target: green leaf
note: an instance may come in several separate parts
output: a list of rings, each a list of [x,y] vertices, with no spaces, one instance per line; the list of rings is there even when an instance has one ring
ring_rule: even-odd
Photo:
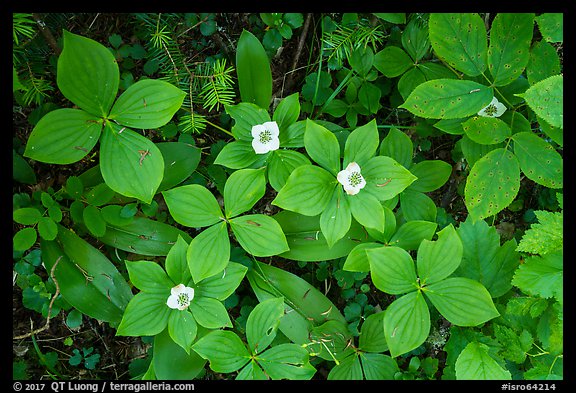
[[[290,344],[282,344],[272,347],[259,356],[259,363],[270,378],[274,380],[286,379],[293,380],[310,380],[317,370],[308,362],[308,352],[301,346],[289,343]]]
[[[13,249],[17,251],[25,251],[32,247],[36,243],[37,237],[37,232],[35,228],[30,227],[24,228],[18,231],[13,237]]]
[[[200,296],[196,296],[190,304],[190,308],[197,323],[202,326],[209,329],[216,329],[226,327],[233,327],[227,311],[221,301],[210,297]]]
[[[175,283],[169,278],[163,268],[156,262],[142,260],[140,261],[126,261],[125,264],[132,284],[137,288],[144,292],[151,293],[156,293],[163,294],[167,299],[170,293],[170,289],[181,282]]]
[[[423,240],[431,240],[436,230],[437,225],[435,222],[420,220],[414,220],[403,223],[390,239],[388,243],[391,246],[395,246],[407,250],[417,250],[421,244]]]
[[[516,240],[510,240],[500,247],[500,238],[495,227],[490,226],[483,220],[474,222],[469,217],[465,222],[461,223],[458,232],[464,246],[462,261],[456,273],[461,276],[476,280],[485,286],[493,298],[501,296],[511,289],[511,280],[519,262],[519,254],[514,251],[516,244]]]
[[[379,144],[379,136],[376,121],[373,120],[363,126],[356,128],[348,137],[345,144],[344,153],[343,167],[346,167],[350,162],[355,162],[362,167],[367,161],[375,155]]]
[[[270,117],[267,111],[267,106],[263,108],[253,103],[246,102],[242,102],[236,105],[224,105],[226,111],[235,121],[235,122],[231,130],[236,139],[252,143],[253,138],[251,132],[253,126],[270,121]]]
[[[196,285],[196,290],[199,296],[210,297],[222,301],[228,298],[237,289],[244,277],[248,269],[239,263],[229,262],[224,270],[222,275],[214,275],[204,279]]]
[[[388,22],[395,24],[404,24],[406,21],[406,14],[404,13],[374,13],[375,16]]]
[[[526,68],[526,75],[531,86],[538,82],[554,75],[560,74],[561,70],[560,61],[558,54],[553,46],[547,42],[543,41],[537,41],[532,47],[530,53],[530,58]]]
[[[421,285],[433,284],[444,279],[450,275],[457,269],[461,262],[463,253],[463,247],[461,239],[451,223],[439,232],[437,241],[423,240],[418,248],[417,259],[417,268]]]
[[[204,279],[222,271],[229,262],[230,252],[230,242],[228,234],[226,221],[219,224],[216,224],[206,229],[198,235],[191,241],[187,251],[187,260],[193,280],[197,283]]]
[[[302,120],[294,123],[289,126],[284,132],[280,132],[279,136],[280,146],[284,148],[299,148],[304,146],[304,137],[306,126],[306,120]]]
[[[266,190],[266,182],[264,168],[258,169],[244,169],[238,170],[231,174],[227,180],[224,188],[225,214],[228,219],[232,218],[251,209],[257,201],[261,199]]]
[[[210,367],[213,371],[221,373],[230,373],[238,370],[244,366],[250,360],[250,354],[241,339],[234,333],[230,331],[217,330],[209,333],[193,344],[192,349],[205,359],[210,360]]]
[[[476,281],[461,277],[451,277],[425,287],[425,293],[427,297],[443,316],[454,325],[463,326],[477,326],[500,315],[495,307],[490,295],[484,286]]]
[[[476,220],[482,219],[498,213],[510,204],[515,198],[519,190],[520,184],[520,170],[518,160],[515,155],[503,148],[493,150],[477,161],[472,168],[466,182],[465,191],[465,202],[471,216]]]
[[[374,63],[375,58],[373,50],[370,46],[359,46],[351,51],[348,57],[348,60],[351,67],[358,75],[365,78],[371,70]]]
[[[500,355],[504,358],[518,364],[522,364],[526,359],[527,353],[532,347],[534,340],[531,334],[526,330],[524,330],[519,334],[512,329],[501,325],[495,324],[494,329],[495,336],[502,345],[503,349]]]
[[[306,151],[312,160],[313,160],[333,175],[336,176],[340,170],[340,149],[338,141],[334,133],[330,132],[329,130],[309,119],[306,122],[306,129],[304,137],[304,142]]]
[[[363,368],[366,380],[393,380],[399,370],[398,366],[395,360],[386,355],[373,353],[361,353],[360,356],[361,363]]]
[[[167,329],[154,337],[153,346],[153,354],[151,366],[157,379],[164,380],[188,380],[196,378],[199,373],[203,371],[206,361],[193,351],[187,352],[180,346],[173,341]],[[198,336],[202,333],[198,328]]]
[[[563,13],[544,13],[535,18],[537,22],[540,31],[544,39],[548,42],[563,42]]]
[[[200,148],[191,145],[187,143],[179,142],[162,142],[156,144],[162,155],[165,163],[163,178],[158,190],[161,191],[170,189],[179,184],[183,181],[190,177],[198,166],[201,156],[201,152]]]
[[[52,111],[41,118],[32,131],[27,141],[24,156],[42,162],[57,164],[68,164],[76,162],[82,159],[91,151],[98,141],[102,130],[102,120],[82,110],[65,108]]]
[[[349,199],[345,197],[341,187],[334,188],[332,198],[320,216],[320,228],[327,242],[329,249],[348,232],[351,224],[351,208],[349,205]]]
[[[456,379],[461,380],[511,380],[512,377],[509,371],[503,368],[489,355],[487,346],[477,342],[470,342],[459,355],[455,365]]]
[[[106,222],[102,216],[100,209],[92,205],[87,205],[83,211],[83,219],[84,223],[89,231],[96,237],[100,237],[104,235],[106,231]]]
[[[148,139],[129,129],[121,129],[119,125],[108,123],[102,135],[100,149],[100,168],[106,184],[113,190],[124,196],[133,197],[149,204],[161,183],[164,171],[164,162],[162,154],[155,144]]]
[[[29,207],[20,208],[13,211],[13,220],[19,224],[28,225],[34,225],[39,222],[42,217],[42,213],[38,209]]]
[[[327,378],[329,380],[363,380],[363,373],[361,364],[359,358],[358,354],[354,354],[349,356],[334,366],[330,371]]]
[[[157,256],[166,256],[180,235],[186,241],[190,241],[191,237],[183,231],[175,227],[159,221],[152,220],[142,217],[134,217],[129,223],[121,225],[113,224],[107,225],[106,234],[98,239],[104,243],[116,248],[129,252],[142,255]],[[106,210],[108,206],[102,209],[103,214]]]
[[[516,96],[524,98],[529,107],[535,112],[535,114],[543,119],[551,125],[555,127],[563,128],[563,75],[555,75],[540,81],[531,86],[528,90],[521,94],[515,94]]]
[[[539,211],[535,211],[538,222],[531,225],[530,229],[526,230],[516,250],[528,253],[543,255],[558,250],[563,249],[563,214],[558,212]]]
[[[422,83],[416,87],[405,101],[399,108],[403,108],[420,117],[436,119],[452,119],[461,118],[477,114],[482,109],[490,103],[493,97],[493,93],[490,87],[468,80],[439,79],[435,79]]]
[[[168,331],[171,338],[176,343],[189,354],[190,352],[190,348],[196,337],[198,327],[194,318],[190,312],[186,310],[171,310],[168,322]]]
[[[511,135],[511,129],[505,122],[497,118],[493,118],[475,116],[462,123],[462,127],[468,137],[474,142],[485,145],[490,145],[499,143],[503,141]]]
[[[270,344],[274,340],[281,318],[284,314],[284,303],[282,298],[270,298],[260,303],[255,307],[247,318],[246,327],[246,335],[248,346],[253,354],[257,354],[263,352]]]
[[[177,111],[180,109],[186,93],[175,86],[165,81],[149,79],[142,79],[132,85],[118,97],[112,108],[108,119],[113,120],[124,126],[141,129],[158,128],[163,126],[169,122]]]
[[[530,179],[537,183],[549,188],[563,188],[563,158],[555,149],[551,144],[545,141],[532,132],[521,132],[513,135],[512,138],[514,142],[514,151],[515,155],[518,159],[522,172]]]
[[[293,124],[297,121],[300,114],[300,108],[299,93],[294,93],[282,99],[276,108],[273,115],[272,120],[277,122],[280,132],[283,133],[287,130],[289,126]]]
[[[429,221],[433,222],[436,221],[437,209],[433,200],[425,194],[421,192],[413,191],[409,188],[400,194],[401,211],[404,217],[408,221],[412,221],[416,220],[423,221]]]
[[[313,165],[303,165],[296,168],[291,174],[283,187],[272,202],[272,204],[284,209],[293,211],[304,215],[315,216],[323,212],[330,201],[332,197],[333,191],[338,183],[334,176],[324,169]]]
[[[378,199],[371,194],[361,192],[355,195],[346,196],[345,200],[347,200],[350,206],[350,211],[357,222],[366,227],[374,229],[380,232],[383,232],[385,228],[385,217],[382,205]]]
[[[419,23],[418,19],[414,18],[407,24],[402,33],[401,38],[402,45],[414,61],[417,62],[421,60],[426,54],[430,48],[430,45],[428,35],[428,28]]]
[[[398,82],[397,87],[398,90],[403,99],[406,100],[414,90],[418,86],[424,83],[427,79],[423,72],[420,69],[420,67],[416,68],[411,68],[401,76]]]
[[[454,135],[461,135],[465,133],[462,127],[462,123],[467,119],[464,118],[460,118],[456,119],[441,120],[435,123],[434,127],[446,133]]]
[[[140,292],[131,299],[126,308],[116,334],[122,336],[152,336],[161,333],[167,326],[171,309],[165,304],[169,294]]]
[[[407,169],[411,166],[413,154],[413,145],[410,137],[403,132],[394,127],[392,127],[386,137],[382,141],[380,148],[379,154],[383,156],[387,156],[395,160]]]
[[[224,218],[219,204],[211,192],[206,188],[200,185],[194,184],[177,187],[162,192],[165,201],[169,211],[174,220],[180,224],[190,227],[203,227],[212,225],[218,223]]]
[[[304,165],[311,165],[310,160],[304,155],[296,151],[288,150],[276,150],[271,154],[268,169],[268,177],[270,184],[274,190],[279,191],[282,189],[293,170],[298,167]]]
[[[64,29],[63,34],[64,43],[63,50],[58,59],[57,68],[57,85],[64,96],[85,111],[95,116],[106,117],[116,97],[119,83],[119,68],[113,55],[107,48],[95,41],[69,32]]]
[[[238,85],[242,102],[247,103],[253,103],[264,109],[268,109],[271,100],[272,92],[272,76],[268,56],[264,48],[258,39],[249,31],[243,30],[238,41],[236,51],[236,70],[238,77]]]
[[[361,243],[352,249],[347,256],[344,264],[342,269],[344,270],[358,272],[370,272],[370,262],[365,250],[382,247],[382,244],[374,242],[367,242],[365,243]]]
[[[236,377],[236,380],[268,380],[268,377],[263,371],[256,361],[253,358],[248,364],[239,371]]]
[[[563,294],[563,266],[562,249],[542,256],[532,256],[527,258],[524,264],[520,265],[514,275],[512,282],[513,285],[519,288],[526,293],[535,296],[539,296],[543,298],[549,298],[553,296],[561,301]]]
[[[362,174],[367,183],[364,190],[375,196],[378,200],[382,201],[391,199],[403,191],[417,179],[413,174],[392,158],[383,156],[375,156],[368,161],[366,165],[362,168]]]
[[[409,68],[415,64],[405,51],[398,47],[390,45],[378,52],[374,57],[374,67],[388,78],[396,77],[401,75],[409,69]]]
[[[218,164],[231,169],[240,169],[248,167],[255,163],[258,159],[258,156],[255,152],[251,144],[246,141],[242,140],[240,141],[234,141],[225,145],[216,158],[213,164]]]
[[[363,322],[361,329],[358,348],[364,352],[371,352],[376,353],[388,351],[388,346],[384,334],[384,330],[383,320],[385,315],[384,311],[369,315]]]
[[[411,184],[409,188],[412,191],[425,192],[430,192],[438,189],[446,183],[452,173],[452,169],[451,165],[444,161],[440,160],[424,160],[410,167],[410,172],[418,178]]]
[[[414,291],[397,299],[387,307],[384,319],[384,332],[391,356],[396,357],[417,348],[425,341],[429,334],[430,330],[430,315],[428,307],[424,298],[420,291]]]
[[[187,250],[189,245],[187,241],[182,238],[179,234],[175,243],[171,248],[166,256],[165,265],[166,273],[171,281],[177,284],[185,283],[186,284],[190,281],[191,277],[187,261]]]
[[[271,217],[261,214],[254,214],[250,215],[245,215],[231,219],[229,222],[236,239],[247,252],[255,256],[262,257],[277,255],[289,250],[285,236],[279,224]]]
[[[375,286],[382,291],[392,294],[401,294],[415,290],[418,286],[414,262],[409,253],[399,247],[389,246],[365,250],[370,264],[371,277]]]
[[[437,56],[445,61],[452,67],[460,71],[469,76],[478,76],[486,69],[487,51],[487,39],[486,28],[482,19],[478,14],[438,13],[431,13],[429,20],[429,36],[430,42]]]
[[[28,162],[19,154],[13,149],[12,171],[12,175],[13,179],[21,183],[28,184],[37,184],[36,174]]]
[[[49,217],[43,217],[39,220],[37,229],[39,234],[43,239],[48,240],[53,240],[57,237],[58,230],[57,226],[53,219]]]
[[[490,31],[490,45],[487,53],[488,67],[494,79],[494,86],[504,86],[509,84],[519,77],[528,63],[530,56],[530,47],[534,25],[534,14],[522,13],[498,13],[494,19]]]

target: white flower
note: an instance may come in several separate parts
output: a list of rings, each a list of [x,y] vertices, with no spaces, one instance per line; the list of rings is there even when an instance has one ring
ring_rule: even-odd
[[[256,154],[264,154],[270,151],[279,149],[279,129],[277,123],[274,121],[271,122],[266,122],[262,124],[253,126],[251,132],[253,138],[252,146]]]
[[[184,310],[190,305],[190,303],[194,297],[194,288],[187,287],[183,284],[179,284],[171,289],[171,294],[168,299],[166,303],[169,307],[173,309]]]
[[[484,108],[479,111],[477,115],[484,117],[499,117],[507,110],[506,106],[498,101],[496,97],[493,97],[491,103]]]
[[[347,194],[352,195],[356,195],[361,189],[365,187],[366,182],[361,173],[360,166],[355,162],[350,162],[346,168],[338,173],[337,178],[338,182],[343,185],[343,187]]]

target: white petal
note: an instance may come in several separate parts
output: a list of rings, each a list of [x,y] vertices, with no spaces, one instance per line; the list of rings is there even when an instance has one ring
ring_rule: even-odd
[[[174,309],[179,309],[180,306],[178,300],[178,295],[176,295],[172,294],[167,300],[166,304],[171,308]]]
[[[347,183],[348,185],[348,180],[349,171],[346,169],[342,170],[337,174],[337,179],[339,183],[346,187]]]
[[[499,102],[498,102],[495,104],[496,108],[496,112],[494,115],[494,117],[500,117],[507,109],[505,105]]]
[[[261,125],[254,125],[252,128],[251,133],[253,138],[259,138],[260,134],[267,129],[266,128],[264,125],[260,124]]]
[[[270,121],[272,122],[267,122],[263,123],[263,126],[270,132],[272,137],[274,138],[279,136],[279,128],[277,123],[275,122],[277,121]]]
[[[359,192],[361,187],[357,186],[348,185],[344,185],[344,189],[347,194],[350,195],[355,195]]]
[[[362,189],[366,186],[366,182],[364,178],[362,176],[360,183],[355,187],[358,188],[358,192],[361,188]]]
[[[268,145],[268,151],[271,151],[276,150],[280,147],[279,143],[279,139],[278,136],[274,136],[273,134],[272,139],[267,145]]]
[[[184,288],[183,293],[187,295],[190,301],[194,298],[194,289],[190,287],[185,287],[185,290]]]
[[[180,284],[172,288],[171,289],[171,295],[174,296],[178,296],[183,291],[185,287],[184,284]]]
[[[355,162],[350,162],[346,168],[346,169],[349,173],[354,172],[361,172],[360,166]]]
[[[268,144],[261,143],[258,137],[255,137],[252,142],[252,146],[256,154],[264,154],[268,152],[269,150],[269,148]]]

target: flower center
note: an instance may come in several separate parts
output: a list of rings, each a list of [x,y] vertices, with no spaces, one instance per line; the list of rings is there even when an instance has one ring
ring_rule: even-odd
[[[190,299],[187,293],[180,293],[178,296],[177,301],[180,307],[188,307],[190,304]]]
[[[268,130],[263,130],[259,135],[259,139],[260,143],[266,144],[272,140],[272,136],[270,131]]]
[[[363,179],[362,174],[361,176],[360,172],[351,172],[348,176],[348,182],[351,186],[355,187],[361,183]]]
[[[493,116],[497,113],[497,109],[495,105],[491,104],[484,109],[485,114],[489,116]]]

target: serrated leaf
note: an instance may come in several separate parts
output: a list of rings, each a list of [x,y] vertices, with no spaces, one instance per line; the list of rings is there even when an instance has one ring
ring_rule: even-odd
[[[459,380],[512,380],[510,372],[499,365],[488,353],[487,346],[476,342],[470,342],[460,354],[455,364],[456,378]]]
[[[503,148],[493,150],[477,161],[472,168],[466,182],[465,191],[465,203],[470,213],[475,220],[486,218],[499,212],[508,206],[515,198],[519,190],[520,184],[520,170],[518,160],[514,154]]]
[[[429,20],[429,37],[431,45],[438,57],[442,58],[451,66],[464,73],[469,76],[475,76],[479,75],[486,69],[487,51],[487,39],[486,28],[482,19],[478,14],[436,13],[431,13]]]
[[[520,265],[513,278],[512,284],[528,294],[545,298],[555,297],[559,300],[562,300],[563,294],[563,256],[562,249],[542,256],[534,256],[526,258],[525,263]]]
[[[505,122],[500,119],[496,118],[483,117],[479,116],[475,116],[462,123],[462,128],[470,139],[475,142],[484,145],[491,145],[499,143],[503,141],[511,135],[511,129]]]
[[[537,183],[549,188],[563,188],[563,158],[555,149],[551,144],[545,141],[532,132],[521,132],[513,135],[514,145],[514,152],[519,162],[522,172],[530,179]]]
[[[492,89],[487,86],[469,80],[435,79],[423,83],[417,86],[405,101],[399,108],[403,108],[420,117],[436,119],[452,119],[461,118],[477,114],[482,109],[490,103],[493,97]]]
[[[523,93],[515,95],[523,98],[531,109],[540,117],[546,121],[551,125],[555,127],[563,128],[563,75],[555,75],[540,81],[536,83]]]
[[[563,214],[557,212],[535,211],[538,222],[531,225],[530,229],[525,232],[516,250],[534,254],[543,255],[563,248]]]
[[[549,42],[563,42],[563,13],[544,13],[535,18],[537,22],[540,31],[544,39]]]
[[[518,364],[522,364],[525,360],[528,352],[531,348],[534,341],[532,335],[527,330],[523,330],[519,335],[512,329],[502,325],[494,324],[494,330],[495,336],[502,345],[503,349],[501,355],[503,357]]]
[[[533,85],[538,82],[552,76],[559,74],[561,73],[560,60],[557,51],[552,45],[544,41],[537,41],[532,47],[530,53],[530,59],[526,69],[527,78],[530,84]]]

